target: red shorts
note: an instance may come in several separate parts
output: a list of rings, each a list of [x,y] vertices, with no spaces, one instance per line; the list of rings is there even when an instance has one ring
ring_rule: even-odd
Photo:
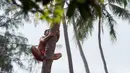
[[[35,59],[39,61],[41,61],[45,60],[45,50],[40,51],[40,50],[33,46],[31,49],[32,54],[33,54]]]
[[[35,59],[39,61],[50,60],[59,60],[57,59],[61,58],[62,54],[60,53],[55,53],[52,59],[47,59],[47,57],[45,55],[46,51],[45,50],[41,50],[41,51],[34,46],[31,48],[31,50],[33,55]]]

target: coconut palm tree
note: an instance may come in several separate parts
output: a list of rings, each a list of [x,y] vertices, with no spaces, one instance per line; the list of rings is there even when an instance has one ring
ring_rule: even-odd
[[[109,25],[110,30],[110,34],[112,38],[112,39],[116,39],[116,34],[115,33],[114,26],[116,22],[113,18],[111,14],[110,14],[106,8],[106,5],[109,5],[110,8],[113,12],[113,14],[119,17],[124,18],[129,20],[130,15],[129,11],[121,7],[114,4],[112,3],[116,3],[120,5],[124,5],[125,8],[126,5],[124,4],[127,4],[128,0],[122,0],[124,1],[120,0],[108,0],[108,3],[106,4],[102,4],[100,5],[104,8],[101,9],[102,14],[101,12],[102,18],[102,20],[107,20],[107,21]],[[90,32],[90,34],[93,26],[93,25],[92,23],[91,25],[92,21],[89,26],[88,22],[87,24],[86,21],[83,21],[83,17],[81,16],[80,18],[79,15],[76,21],[78,22],[76,22],[78,31],[77,31],[79,38],[80,36],[79,40],[84,40],[85,37],[86,39],[86,33],[88,36],[88,32]],[[98,31],[99,29],[98,33],[99,47],[101,55],[102,60],[104,65],[105,72],[108,73],[107,65],[105,59],[103,52],[103,50],[101,44],[101,35],[100,37],[101,31],[100,32],[101,28],[102,27],[97,27],[99,28]],[[101,19],[99,19],[99,26],[101,26]]]
[[[90,73],[89,67],[87,61],[87,59],[86,59],[82,49],[82,47],[80,43],[79,39],[82,40],[83,40],[82,37],[86,37],[87,36],[82,34],[86,33],[86,31],[91,32],[92,28],[92,24],[94,21],[97,15],[98,17],[100,12],[100,10],[99,12],[100,8],[98,4],[93,4],[95,5],[90,4],[86,5],[88,3],[80,3],[76,2],[72,1],[73,2],[70,2],[68,9],[67,15],[71,17],[71,15],[73,15],[71,19],[69,20],[73,20],[70,22],[72,22],[74,31],[75,33],[77,43],[79,48],[80,54],[82,58],[85,68],[86,73]],[[82,28],[80,27],[85,27],[80,30],[81,31],[78,30],[80,32],[77,33],[77,28]],[[93,8],[96,6],[98,8]],[[73,7],[75,7],[75,11],[74,8],[70,8]],[[84,26],[87,24],[89,26]],[[79,22],[75,22],[75,20],[77,21]],[[71,10],[71,12],[68,11]],[[95,15],[92,14],[95,13]],[[76,3],[77,5],[74,4]],[[94,7],[92,8],[89,7]],[[80,35],[81,33],[82,35]],[[77,6],[77,9],[76,7]],[[87,8],[84,8],[85,7]],[[76,12],[73,12],[74,11]]]
[[[102,0],[99,0],[100,2],[96,2],[95,0],[73,0],[75,1],[70,1],[70,3],[68,9],[69,12],[67,12],[67,16],[70,17],[73,15],[75,10],[78,10],[81,16],[81,18],[78,18],[78,21],[82,22],[82,24],[77,24],[76,26],[78,30],[78,34],[80,34],[80,40],[81,38],[83,40],[86,36],[87,32],[92,30],[93,25],[91,23],[95,20],[96,20],[98,16],[100,16],[101,13],[100,6]],[[51,22],[53,22],[49,19],[49,14],[51,14],[53,12],[59,15],[55,15],[55,20],[52,21],[56,21],[59,22],[60,16],[63,15],[61,11],[58,11],[64,7],[61,8],[57,7],[55,7],[60,9],[56,11],[49,11],[48,9],[44,10],[42,9],[41,11],[40,7],[33,1],[31,0],[25,1],[27,0],[20,0],[22,5],[18,5],[16,2],[16,0],[11,0],[13,3],[14,4],[18,6],[23,9],[23,12],[27,13],[28,11],[35,12],[39,12],[43,15],[41,15],[41,19],[43,19],[43,18]],[[124,5],[124,8],[129,0],[108,0],[108,3],[106,4],[101,4],[104,5],[106,7],[108,4],[109,6],[115,15],[116,15],[123,18],[128,19],[130,18],[130,15],[128,10],[124,9],[123,8],[116,5],[113,3],[116,3],[120,5]],[[115,37],[114,26],[114,21],[111,15],[107,10],[107,9],[104,8],[103,11],[104,20],[106,18],[108,20],[110,29],[110,34],[114,37]],[[49,43],[48,50],[49,48],[47,55],[49,55],[51,58],[54,53],[54,49],[56,43],[54,38],[50,40],[55,42],[51,43]],[[52,61],[45,64],[47,65],[44,66],[44,70],[45,72],[43,73],[50,73],[50,69],[52,64]],[[59,26],[55,25],[53,25],[55,26],[51,28],[52,32],[56,32],[54,31],[58,30]],[[83,30],[79,29],[82,27]],[[83,27],[87,27],[88,28],[83,28]],[[49,6],[52,8],[54,7]],[[56,24],[58,23],[53,23]],[[53,49],[52,49],[50,48],[54,48]],[[49,47],[50,45],[51,47]],[[59,2],[58,3],[59,5]],[[48,12],[45,12],[46,11]],[[80,31],[82,32],[79,32]]]
[[[73,64],[71,52],[69,41],[68,33],[67,28],[66,19],[64,15],[63,19],[63,23],[64,35],[66,47],[68,59],[69,67],[69,71],[70,73],[74,73]]]
[[[73,28],[75,35],[76,40],[79,50],[81,57],[83,61],[86,73],[90,73],[90,72],[87,60],[84,53],[79,39],[78,40],[78,36],[76,32],[77,32],[77,31],[74,18],[73,19]]]
[[[103,49],[101,43],[101,18],[99,18],[98,29],[98,41],[100,52],[103,63],[104,67],[105,73],[108,73],[108,70],[106,61],[104,56]]]

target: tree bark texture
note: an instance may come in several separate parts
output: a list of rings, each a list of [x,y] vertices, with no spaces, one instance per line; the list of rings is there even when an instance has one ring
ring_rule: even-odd
[[[73,27],[76,39],[79,49],[80,54],[84,64],[86,73],[90,73],[90,72],[87,60],[83,51],[80,41],[78,40],[78,36],[76,32],[77,31],[76,28],[75,22],[73,17]]]
[[[50,58],[52,58],[54,54],[56,43],[57,39],[56,35],[55,37],[53,37],[48,41],[46,46],[47,50],[46,55]],[[51,73],[51,68],[53,61],[44,61],[42,67],[41,73]],[[55,33],[57,29],[58,31],[60,26],[59,24],[54,24],[54,26],[55,27],[51,28],[51,32]]]

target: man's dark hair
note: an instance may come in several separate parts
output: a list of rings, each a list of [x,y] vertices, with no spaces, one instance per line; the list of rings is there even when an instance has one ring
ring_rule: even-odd
[[[50,29],[48,29],[44,31],[44,35],[48,34],[50,31]]]

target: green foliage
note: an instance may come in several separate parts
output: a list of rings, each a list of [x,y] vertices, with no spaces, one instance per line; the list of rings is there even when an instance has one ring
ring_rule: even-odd
[[[21,66],[22,68],[23,66],[23,64],[20,59],[21,55],[26,54],[24,55],[29,55],[29,50],[27,45],[26,45],[28,40],[26,39],[28,38],[26,38],[21,35],[15,35],[15,31],[21,26],[23,25],[22,21],[24,17],[24,13],[23,15],[21,11],[20,10],[20,9],[17,8],[6,2],[6,0],[0,0],[0,7],[1,9],[2,7],[1,11],[3,11],[3,14],[0,15],[0,29],[4,31],[1,31],[0,34],[0,73],[12,73],[12,71],[13,67],[12,62],[14,62]],[[6,3],[5,4],[4,7],[2,4],[1,6],[2,2]]]
[[[78,32],[77,30],[77,32],[79,40],[84,41],[84,38],[88,37],[90,33],[91,35],[93,28],[93,19],[91,18],[86,21],[84,21],[80,19],[80,21],[75,22],[78,24],[76,24]],[[80,24],[82,25],[79,25]]]
[[[108,27],[111,38],[113,41],[116,40],[116,34],[114,28],[114,27],[116,24],[116,22],[112,15],[105,9],[107,8],[103,8],[103,14],[102,19],[103,23],[101,24],[108,24]]]
[[[83,41],[88,35],[92,33],[93,28],[94,24],[93,25],[94,20],[97,20],[97,18],[102,17],[102,19],[106,20],[108,24],[108,26],[110,30],[109,32],[113,40],[114,39],[116,38],[116,34],[114,28],[116,22],[111,14],[105,8],[104,0],[97,0],[97,2],[94,0],[70,0],[69,5],[68,3],[68,8],[66,12],[66,17],[69,17],[67,18],[71,19],[74,17],[75,22],[76,20],[76,24],[75,24],[77,28],[78,38]],[[48,21],[51,25],[52,28],[53,26],[53,24],[56,23],[60,23],[62,19],[63,15],[64,12],[65,14],[64,7],[64,0],[55,0],[45,6],[39,6],[42,5],[37,3],[37,2],[41,2],[43,0],[19,0],[19,2],[16,1],[18,0],[11,0],[8,2],[4,1],[6,0],[1,0],[1,2],[5,2],[6,3],[10,6],[0,5],[6,8],[7,7],[12,7],[11,10],[17,10],[15,8],[15,7],[19,7],[21,11],[22,8],[22,12],[19,12],[15,17],[17,18],[9,18],[5,19],[6,20],[1,22],[3,22],[0,26],[7,29],[8,30],[13,28],[16,27],[18,28],[18,26],[14,24],[17,23],[18,25],[20,21],[18,17],[20,13],[24,12],[26,14],[30,13],[28,12],[36,13],[36,17],[41,19],[44,20]],[[108,4],[113,12],[116,16],[120,17],[123,19],[130,19],[130,16],[129,11],[120,7],[119,6],[123,5],[125,8],[129,1],[130,0],[108,0]],[[20,56],[22,50],[25,54],[27,50],[23,49],[19,49],[22,48],[27,48],[24,41],[27,41],[22,39],[20,41],[17,35],[17,38],[11,35],[9,35],[9,38],[11,39],[6,40],[12,43],[14,42],[19,44],[13,45],[9,45],[7,42],[6,45],[10,46],[8,47],[11,55],[10,56],[14,55],[14,53],[19,55]],[[4,69],[4,67],[0,67],[2,68],[5,70],[7,70],[8,72],[11,70]],[[13,58],[7,57],[8,58],[6,61],[9,59],[10,60]],[[16,49],[21,52],[18,52],[16,53]],[[0,20],[4,19],[1,16],[1,18]],[[17,56],[16,60],[19,60]],[[119,5],[114,5],[115,3]],[[14,21],[16,20],[19,22],[16,22]],[[21,46],[20,44],[21,42],[22,44]],[[22,65],[20,61],[19,64],[21,64]],[[11,21],[13,22],[11,23],[10,21]],[[5,41],[4,40],[0,40],[3,41]],[[7,62],[10,63],[10,62],[11,61]],[[9,66],[10,68],[12,67],[10,66]],[[10,11],[9,8],[8,10]],[[12,24],[13,26],[10,25]],[[12,64],[7,64],[10,65]],[[7,32],[6,35],[7,36]],[[4,62],[3,60],[2,62]],[[12,4],[9,4],[10,3]],[[13,8],[14,6],[14,9]],[[17,19],[18,18],[18,20]]]
[[[20,0],[21,4],[22,2],[23,8],[23,12],[27,13],[28,11],[34,8],[37,9],[39,9],[38,5],[34,2],[31,0]]]
[[[52,22],[50,16],[49,18],[50,14],[50,11],[47,7],[44,11],[44,14],[40,15],[40,19],[44,20],[45,18],[48,22]]]
[[[116,3],[120,5],[123,5],[125,8],[128,4],[128,3],[130,0],[108,0],[109,3]]]
[[[36,1],[32,0],[18,0],[20,1],[14,0],[1,0],[1,1],[0,4],[4,4],[2,3],[1,2],[4,2],[8,5],[0,5],[0,6],[5,10],[2,11],[5,13],[0,16],[0,27],[1,29],[5,29],[6,32],[1,32],[5,34],[2,35],[1,33],[0,35],[4,37],[1,39],[6,39],[4,40],[0,40],[0,47],[2,47],[3,52],[0,52],[0,56],[4,57],[4,55],[8,56],[5,58],[1,58],[0,61],[0,68],[1,72],[6,73],[11,73],[13,68],[12,63],[13,62],[14,62],[21,66],[19,67],[24,67],[24,66],[20,58],[23,55],[30,55],[28,47],[30,47],[31,45],[28,46],[27,44],[27,39],[22,36],[17,35],[16,36],[14,32],[21,26],[19,25],[23,25],[22,21],[28,16],[30,12],[35,13],[37,18],[41,18],[42,20],[46,20],[51,24],[56,23],[60,23],[63,16],[64,11],[63,7],[64,3],[62,0],[56,0],[53,2],[45,6],[40,6]],[[29,68],[32,68],[32,66],[30,65],[31,67]],[[53,26],[52,24],[51,26]],[[26,17],[25,16],[26,14]],[[3,53],[4,52],[6,53]]]
[[[68,17],[69,19],[72,15],[73,16],[74,13],[76,8],[76,2],[75,1],[71,1],[68,7],[67,14],[66,14]]]
[[[54,10],[52,11],[47,8],[44,10],[44,14],[42,14],[40,15],[40,19],[48,21],[49,23],[53,25],[53,23],[60,23],[63,15],[64,9],[60,6],[56,6]],[[52,12],[54,13],[49,13]]]
[[[104,4],[104,0],[97,0],[102,4]]]
[[[78,22],[76,23],[79,37],[79,38],[82,42],[84,39],[85,38],[90,34],[87,33],[92,32],[93,25],[92,22],[98,18],[96,17],[102,17],[103,21],[102,25],[103,24],[106,22],[107,22],[108,26],[110,31],[109,31],[111,38],[113,41],[116,40],[116,31],[114,29],[116,22],[111,14],[108,12],[106,7],[105,6],[107,5],[104,5],[104,0],[99,0],[99,4],[97,3],[91,3],[91,1],[88,5],[87,3],[88,6],[82,4],[84,3],[81,3],[78,5],[77,6],[79,10],[74,12],[76,14],[72,16],[74,16],[76,21]],[[112,4],[110,3],[116,3],[120,5],[123,4],[125,5],[126,4],[122,2],[124,1],[124,2],[126,1],[128,4],[128,1],[125,0],[108,0],[109,6],[114,15],[118,16],[120,18],[130,21],[129,18],[130,20],[129,16],[130,17],[129,11],[125,9],[120,7],[120,6]],[[88,9],[86,9],[86,12],[85,9],[85,8],[88,8]],[[91,9],[89,9],[89,7],[91,7]],[[87,13],[88,12],[90,13]],[[90,29],[92,30],[89,30]]]
[[[79,3],[77,2],[76,6],[78,6],[74,9],[76,10],[74,11],[71,9],[68,9],[68,13],[72,11],[71,10],[74,12],[72,14],[74,15],[70,15],[71,20],[73,20],[73,16],[74,18],[74,20],[76,21],[76,25],[75,23],[76,27],[78,36],[78,39],[82,41],[87,37],[89,36],[89,33],[91,35],[93,28],[94,24],[93,26],[93,22],[98,18],[96,17],[101,17],[102,16],[101,12],[102,13],[101,9],[101,5],[97,4],[99,3],[93,2],[87,2],[87,1],[84,3]],[[70,5],[69,7],[71,8]],[[73,22],[72,24],[74,24]]]
[[[74,16],[73,15],[78,8],[78,10],[82,18],[87,21],[88,18],[90,17],[94,17],[95,18],[99,16],[101,16],[101,7],[98,3],[91,1],[89,1],[85,0],[84,2],[72,1],[70,3],[68,7],[67,13],[67,17],[70,18],[72,17],[70,16]]]
[[[78,9],[81,15],[84,20],[88,20],[86,19],[92,16],[92,15],[88,6],[85,5],[87,4],[79,4],[78,7]]]
[[[70,22],[75,25],[76,25],[77,34],[77,38],[82,41],[84,41],[85,38],[89,36],[90,33],[91,35],[93,28],[93,23],[95,19],[92,17],[87,18],[87,20],[85,20],[82,18],[83,17],[79,15],[79,12],[75,12],[74,16],[72,17]],[[75,22],[75,23],[72,21],[74,18]]]
[[[110,7],[113,13],[114,14],[118,17],[122,18],[124,20],[128,20],[130,23],[130,12],[127,10],[116,5],[112,4],[110,4]]]
[[[64,11],[63,7],[61,6],[56,6],[54,12],[54,18],[52,19],[53,21],[53,23],[60,23],[62,19]]]
[[[19,0],[19,3],[18,2],[17,0],[6,0],[8,4],[9,3],[16,5],[18,7],[20,7],[25,14],[28,14],[29,11],[34,12],[35,12],[35,11],[40,9],[38,5],[36,4],[37,3],[32,0]],[[20,3],[22,4],[18,4]]]
[[[76,23],[78,31],[81,31],[77,34],[81,35],[79,37],[83,39],[84,38],[86,37],[86,33],[88,36],[88,32],[92,32],[93,24],[92,24],[98,17],[102,17],[104,20],[104,21],[106,20],[109,26],[110,31],[110,35],[114,38],[116,39],[116,34],[114,28],[114,27],[116,23],[113,17],[107,10],[108,9],[104,9],[106,5],[104,3],[105,0],[92,1],[90,0],[70,0],[69,4],[68,2],[68,7],[66,13],[66,18],[67,16],[70,20],[74,15],[76,21],[77,21]],[[25,13],[29,12],[29,11],[33,12],[37,12],[36,15],[36,17],[47,21],[51,24],[52,24],[51,27],[53,27],[53,24],[56,23],[60,23],[61,20],[63,16],[64,11],[65,12],[63,7],[64,3],[64,1],[60,0],[55,0],[50,3],[46,6],[42,6],[42,10],[37,3],[42,0],[36,1],[38,2],[32,0],[20,0],[21,5],[19,6],[16,0],[12,0],[13,4],[22,8]],[[124,5],[122,6],[126,7],[129,1],[130,0],[108,0],[108,4],[110,8],[113,12],[113,14],[123,19],[127,19],[128,20],[130,19],[130,15],[129,11],[125,9],[120,7],[120,6]],[[83,30],[80,29],[82,28]],[[77,12],[77,16],[76,14]],[[118,5],[115,5],[116,4]]]
[[[86,0],[75,0],[79,3],[85,3]]]
[[[0,9],[5,9],[5,8],[10,6],[8,2],[5,0],[0,0]]]
[[[35,17],[41,18],[39,19],[45,20],[51,24],[56,23],[60,23],[61,20],[63,15],[64,9],[63,8],[63,4],[64,4],[62,0],[58,0],[50,1],[52,2],[46,5],[47,6],[44,5],[43,4],[41,9],[39,4],[37,4],[37,2],[41,2],[41,0],[34,0],[36,1],[30,0],[19,0],[19,4],[16,0],[12,0],[10,3],[15,5],[15,6],[19,7],[23,10],[24,14],[28,14],[28,12],[36,13],[37,16]],[[41,14],[40,15],[40,16],[37,15]]]
[[[61,0],[53,0],[57,3],[55,4],[61,4],[62,6],[63,1]]]
[[[3,37],[1,33],[0,35],[0,39],[1,37],[0,42],[0,50],[1,48],[0,55],[0,68],[2,73],[9,72],[7,73],[12,73],[13,65],[12,67],[12,62],[18,63],[20,66],[23,66],[22,62],[20,61],[20,57],[23,53],[27,55],[29,54],[26,43],[27,43],[27,39],[22,36],[18,36],[14,35],[7,31],[8,32],[4,33]]]

